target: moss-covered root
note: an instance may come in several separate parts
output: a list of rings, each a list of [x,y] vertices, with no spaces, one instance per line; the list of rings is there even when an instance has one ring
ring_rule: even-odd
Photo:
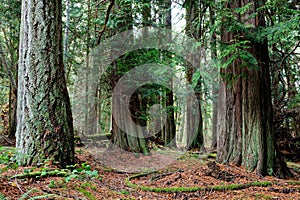
[[[168,193],[177,192],[193,192],[203,190],[213,190],[217,191],[230,190],[235,190],[248,188],[254,186],[262,187],[266,187],[272,185],[272,182],[252,182],[245,184],[236,184],[222,185],[203,187],[181,187],[161,188],[157,188],[153,187],[143,186],[138,185],[131,182],[132,179],[140,177],[147,175],[148,174],[139,174],[127,178],[126,181],[126,185],[132,188],[135,188],[140,189],[144,191],[157,192],[164,192]]]
[[[14,175],[9,178],[12,179],[16,179],[14,178],[21,179],[28,178],[35,177],[33,178],[42,177],[47,177],[51,176],[62,177],[66,177],[70,175],[70,171],[68,170],[58,170],[56,169],[52,171],[37,171],[25,173],[19,174]]]

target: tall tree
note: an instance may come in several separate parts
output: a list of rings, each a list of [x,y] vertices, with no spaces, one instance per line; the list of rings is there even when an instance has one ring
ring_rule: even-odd
[[[20,150],[17,159],[20,164],[27,165],[42,163],[45,159],[56,162],[63,167],[74,162],[74,138],[72,116],[69,97],[66,85],[63,61],[62,42],[62,0],[43,1],[31,0],[22,0],[20,44],[18,78],[18,97],[16,143],[16,147]]]
[[[166,122],[162,130],[162,138],[165,144],[165,146],[172,147],[176,147],[176,129],[174,113],[174,95],[172,89],[167,89],[166,92],[165,107],[167,115]],[[172,21],[171,8],[172,4],[171,0],[164,0],[160,2],[159,3],[159,12],[160,23],[159,25],[167,29],[172,30]],[[159,55],[164,63],[170,65],[172,61],[172,56],[170,52],[166,52],[164,51],[159,54]],[[172,37],[171,33],[166,36],[166,41],[160,41],[166,43],[168,43],[167,44],[172,42]],[[170,86],[173,87],[173,83],[171,78],[171,81]]]
[[[215,1],[211,1],[209,4],[209,12],[210,26],[212,31],[210,41],[211,54],[211,58],[214,62],[217,58],[217,35],[215,30],[216,24],[216,8]],[[219,84],[212,84],[212,99],[213,105],[212,124],[212,140],[211,147],[216,149],[217,145],[217,130],[218,102]],[[213,78],[216,78],[212,81],[215,83],[218,82],[218,76],[217,78],[218,72],[218,68],[214,66],[213,73],[217,75]]]
[[[203,124],[201,108],[201,77],[197,81],[196,87],[194,88],[199,108],[199,117],[195,116],[194,112],[190,111],[193,100],[188,96],[187,103],[187,109],[188,111],[186,123],[187,123],[187,141],[190,149],[194,148],[198,148],[205,151],[204,145],[203,130]],[[186,18],[187,23],[186,28],[186,34],[191,37],[200,42],[201,36],[201,27],[203,26],[202,21],[203,15],[205,11],[201,6],[201,2],[198,0],[185,0],[186,13],[187,11]],[[186,72],[186,78],[188,83],[192,85],[193,76],[196,72],[195,67],[187,63]]]
[[[230,162],[238,165],[242,165],[251,170],[256,170],[256,173],[263,175],[270,173],[282,176],[280,168],[277,164],[277,158],[272,121],[272,108],[270,88],[270,78],[268,48],[266,38],[259,40],[251,33],[265,27],[264,16],[262,12],[258,12],[258,8],[264,4],[262,0],[249,1],[236,0],[225,3],[224,13],[221,32],[222,46],[221,52],[225,60],[224,66],[221,70],[222,79],[220,88],[219,101],[218,126],[218,152],[217,161],[224,163]],[[251,17],[254,13],[257,17]],[[245,24],[249,27],[254,28],[246,28]]]
[[[14,139],[15,138],[16,126],[17,94],[17,85],[18,51],[18,39],[20,23],[21,9],[21,5],[20,1],[13,0],[15,1],[1,1],[0,11],[1,15],[0,16],[2,23],[0,31],[0,43],[1,41],[0,50],[0,66],[3,65],[4,69],[4,73],[9,79],[10,84],[9,89],[9,110],[8,115],[9,119],[8,136],[9,138]]]
[[[130,98],[126,92],[131,89],[127,84],[123,84],[120,93],[124,95],[120,96],[113,95],[112,100],[112,108],[113,112],[112,121],[112,139],[114,144],[123,149],[129,151],[137,153],[142,153],[147,155],[149,152],[149,150],[146,139],[144,137],[143,132],[141,126],[145,126],[145,121],[140,119],[140,114],[142,110],[141,102],[138,93],[134,93]],[[115,13],[114,17],[118,20],[123,21],[118,23],[113,31],[117,32],[128,31],[133,29],[133,14],[132,5],[130,1],[119,0],[115,2]],[[121,77],[123,73],[126,73],[132,66],[132,62],[130,65],[130,57],[122,56],[113,63],[114,66],[112,70],[110,84],[111,88],[114,89],[117,83]],[[131,132],[130,133],[126,132],[119,127],[116,120],[119,120],[123,123],[122,127],[127,127]],[[124,102],[124,99],[130,99],[128,107],[130,112],[130,116],[128,116],[128,112],[126,112],[126,106],[121,102]],[[136,125],[133,127],[128,127],[129,126],[126,122],[129,117]],[[133,40],[133,38],[129,36],[129,40]]]

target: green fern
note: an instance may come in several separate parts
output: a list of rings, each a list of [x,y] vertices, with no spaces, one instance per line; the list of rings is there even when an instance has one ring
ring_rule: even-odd
[[[29,196],[30,193],[34,192],[38,192],[39,190],[35,188],[33,188],[31,189],[22,195],[19,199],[20,200],[29,199],[29,200],[44,199],[49,199],[51,197],[55,197],[58,195],[52,194],[46,194],[38,196],[32,197]]]

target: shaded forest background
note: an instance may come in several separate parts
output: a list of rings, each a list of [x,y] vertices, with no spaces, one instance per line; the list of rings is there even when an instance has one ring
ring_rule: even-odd
[[[131,139],[117,127],[112,117],[112,90],[122,75],[136,65],[153,62],[170,65],[174,67],[181,66],[177,72],[191,84],[196,92],[200,107],[201,116],[198,120],[199,126],[195,138],[190,138],[192,123],[189,116],[181,116],[173,93],[165,87],[154,85],[146,85],[140,88],[131,98],[131,112],[135,113],[133,119],[137,124],[145,125],[150,121],[146,111],[151,105],[160,103],[166,112],[167,123],[153,140],[161,145],[172,147],[178,146],[184,148],[186,144],[192,149],[204,150],[209,147],[217,148],[218,131],[217,131],[219,108],[218,102],[221,81],[228,80],[235,82],[243,79],[243,70],[237,73],[235,71],[247,67],[257,70],[258,62],[262,63],[253,54],[251,48],[255,48],[267,40],[268,63],[270,71],[270,90],[263,91],[262,96],[270,94],[272,102],[272,124],[276,141],[280,151],[286,159],[299,159],[300,139],[300,77],[299,73],[300,51],[299,2],[295,1],[271,0],[266,2],[260,1],[250,1],[244,5],[222,1],[153,1],[149,0],[137,1],[116,0],[104,1],[75,1],[65,0],[63,4],[63,55],[66,79],[72,106],[75,133],[89,143],[93,138],[109,135],[115,143],[125,149],[146,153],[149,152],[147,141]],[[208,66],[204,73],[197,70],[171,53],[155,49],[135,51],[122,56],[111,65],[101,78],[94,80],[94,71],[92,52],[105,39],[123,31],[136,29],[143,27],[158,27],[171,29],[178,33],[182,32],[199,42],[198,45],[209,49],[204,60],[215,64]],[[17,76],[19,53],[19,43],[21,11],[21,2],[16,0],[10,1],[3,0],[0,5],[0,17],[1,21],[0,34],[0,85],[1,125],[0,130],[2,135],[7,135],[12,143],[16,133],[17,99]],[[246,20],[260,22],[263,17],[264,25],[252,24]],[[230,70],[236,63],[240,67]],[[183,117],[184,124],[179,124],[180,118]],[[101,72],[102,66],[96,70]],[[158,68],[154,73],[160,73]],[[219,156],[220,161],[226,161]],[[239,89],[232,93],[239,93]],[[172,141],[176,134],[176,141]],[[235,161],[238,165],[242,161]],[[241,123],[250,123],[249,120]]]
[[[244,199],[271,198],[294,199],[299,198],[300,144],[300,3],[296,0],[213,0],[53,0],[49,1],[27,0],[1,0],[0,8],[0,199],[35,199],[39,198],[72,199],[107,199],[111,198],[166,199]],[[155,48],[139,48],[119,55],[118,48],[145,40],[155,35],[154,40],[149,40]],[[110,38],[125,32],[125,38],[114,45],[104,45]],[[145,77],[151,77],[152,82],[134,87]],[[177,42],[183,34],[190,38],[181,46]],[[105,66],[100,64],[107,58],[117,58]],[[102,47],[105,55],[98,55],[97,50]],[[172,51],[172,45],[178,45],[176,50]],[[192,52],[202,50],[200,55]]]

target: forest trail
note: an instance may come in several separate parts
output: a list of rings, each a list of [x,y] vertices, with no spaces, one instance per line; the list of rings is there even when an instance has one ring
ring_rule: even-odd
[[[78,163],[70,175],[61,175],[66,177],[58,177],[47,175],[46,173],[22,179],[16,178],[9,178],[17,174],[29,174],[33,172],[46,171],[45,168],[55,170],[54,166],[49,165],[38,168],[31,167],[12,169],[4,165],[0,166],[2,172],[0,175],[0,192],[9,199],[34,199],[38,197],[45,197],[41,199],[300,199],[300,175],[299,171],[300,167],[300,163],[288,163],[295,177],[288,179],[278,179],[270,176],[262,177],[249,172],[242,168],[229,165],[221,165],[215,162],[214,159],[206,156],[199,156],[197,153],[187,152],[173,163],[162,169],[138,174],[121,172],[104,166],[83,148],[76,150],[77,161]]]

